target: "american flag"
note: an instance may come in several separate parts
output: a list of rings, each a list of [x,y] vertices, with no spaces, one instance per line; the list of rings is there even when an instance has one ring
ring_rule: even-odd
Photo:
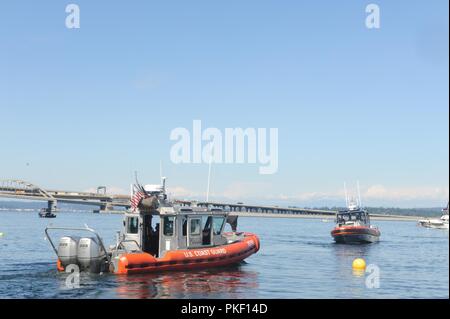
[[[133,211],[136,210],[136,209],[140,203],[142,199],[146,198],[148,196],[142,191],[136,191],[131,199],[131,207]]]

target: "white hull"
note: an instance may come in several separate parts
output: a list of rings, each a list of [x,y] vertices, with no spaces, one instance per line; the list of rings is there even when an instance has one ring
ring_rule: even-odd
[[[447,222],[443,222],[442,220],[438,219],[434,220],[423,220],[419,221],[419,224],[423,227],[437,229],[449,229],[449,225],[447,220]]]

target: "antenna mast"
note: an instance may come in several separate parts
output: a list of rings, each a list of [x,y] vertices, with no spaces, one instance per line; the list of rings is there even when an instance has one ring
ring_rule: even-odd
[[[357,181],[357,187],[358,195],[358,199],[359,203],[358,203],[360,208],[362,208],[361,196],[360,191],[359,181]]]
[[[346,182],[344,182],[344,187],[345,197],[346,207],[347,209],[349,205],[348,200],[348,195],[346,186]]]
[[[210,143],[210,149],[209,160],[208,177],[207,188],[206,201],[208,204],[209,200],[210,184],[211,176],[212,158],[212,149],[213,151],[212,145],[214,144]]]
[[[160,178],[163,189],[164,194],[165,193],[166,179],[167,178],[163,176],[162,160],[160,160]]]

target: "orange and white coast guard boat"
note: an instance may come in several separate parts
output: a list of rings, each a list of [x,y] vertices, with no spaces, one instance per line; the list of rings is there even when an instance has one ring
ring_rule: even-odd
[[[350,205],[348,210],[344,211],[339,211],[336,215],[336,226],[331,232],[332,236],[337,243],[372,243],[378,241],[380,236],[380,232],[378,228],[370,225],[370,218],[368,213],[355,205]]]
[[[331,231],[331,235],[336,243],[370,243],[377,242],[381,234],[378,228],[370,225],[370,218],[368,213],[364,210],[360,208],[361,198],[359,191],[359,182],[358,185],[358,193],[359,199],[358,203],[353,200],[349,202],[347,195],[347,191],[345,188],[347,209],[348,210],[340,211],[336,214],[336,227]]]
[[[73,228],[47,227],[45,232],[58,258],[57,263],[57,269],[62,272],[70,265],[76,265],[83,271],[88,271],[96,273],[108,271],[115,274],[127,274],[177,270],[187,270],[203,268],[224,266],[239,263],[259,250],[260,244],[258,237],[254,234],[242,232],[236,232],[237,218],[219,209],[209,209],[197,207],[188,207],[178,206],[167,203],[164,182],[162,186],[147,185],[144,187],[138,186],[132,201],[133,209],[124,214],[123,225],[123,230],[118,233],[116,244],[106,249],[100,236],[93,230],[89,228]],[[70,230],[78,232],[88,232],[92,235],[82,238],[78,236],[67,236],[61,238],[57,248],[49,236],[49,230]],[[231,224],[233,232],[225,233],[224,228],[227,222]]]

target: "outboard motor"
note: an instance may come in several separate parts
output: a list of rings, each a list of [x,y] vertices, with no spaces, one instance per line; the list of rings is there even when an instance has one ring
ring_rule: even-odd
[[[61,238],[58,246],[57,254],[62,266],[65,268],[69,265],[73,264],[77,264],[77,254],[79,239],[79,237],[73,236],[67,236]]]
[[[89,271],[93,273],[98,273],[105,270],[103,269],[105,257],[106,259],[106,254],[101,247],[96,238],[89,237],[85,237],[80,239],[78,245],[78,251],[77,255],[78,257],[78,261],[81,270]]]

